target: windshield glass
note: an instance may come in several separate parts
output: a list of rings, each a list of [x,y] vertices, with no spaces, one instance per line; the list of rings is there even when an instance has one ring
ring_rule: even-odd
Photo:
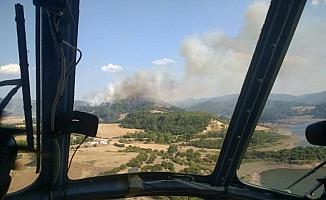
[[[18,1],[13,1],[9,0],[7,1],[0,1],[0,24],[2,28],[0,32],[0,42],[1,46],[0,55],[0,81],[15,79],[21,79],[19,64],[18,49],[15,16],[15,4],[20,2]],[[9,190],[9,193],[17,191],[26,187],[33,183],[39,175],[36,172],[36,154],[32,153],[26,153],[19,152],[17,156],[15,169],[11,173],[12,179]],[[30,89],[32,101],[32,113],[34,125],[35,125],[35,52],[34,47],[35,9],[32,1],[27,1],[23,4],[24,8],[25,25],[29,67]],[[0,127],[25,129],[25,119],[23,106],[22,89],[19,89],[16,94],[10,102],[5,108],[0,119]],[[15,136],[18,146],[27,146],[26,132],[21,135]],[[6,95],[14,86],[5,86],[0,88],[0,103]]]
[[[317,1],[308,1],[305,8],[276,81],[261,116],[255,132],[253,136],[238,172],[238,177],[244,182],[282,191],[294,194],[303,195],[317,184],[316,178],[322,178],[325,176],[326,168],[322,167],[314,174],[294,185],[290,187],[293,183],[314,167],[326,160],[326,148],[313,145],[308,143],[305,137],[305,130],[308,125],[315,122],[324,121],[326,118],[326,75],[325,57],[326,49],[325,25],[326,21],[326,6],[325,2]],[[320,187],[318,191],[314,193],[313,198],[320,197],[323,187]]]
[[[97,1],[96,4],[90,1],[81,1],[79,27],[78,46],[83,52],[83,58],[77,68],[76,82],[75,109],[97,115],[100,119],[99,131],[96,138],[89,138],[82,144],[71,165],[69,176],[72,179],[132,172],[152,172],[163,171],[205,175],[211,174],[215,166],[234,107],[246,73],[269,6],[269,1],[243,1],[239,2],[225,1],[220,2],[207,0],[207,1],[127,1]],[[71,134],[71,155],[83,139],[83,135]]]

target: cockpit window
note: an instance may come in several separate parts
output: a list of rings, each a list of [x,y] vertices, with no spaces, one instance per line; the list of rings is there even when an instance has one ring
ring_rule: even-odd
[[[326,168],[322,167],[313,174],[296,183],[299,178],[304,176],[307,172],[325,161],[326,157],[326,148],[310,144],[305,137],[305,130],[308,125],[317,122],[326,120],[326,89],[325,85],[326,81],[325,75],[326,71],[325,63],[326,43],[325,31],[326,15],[326,3],[318,1],[309,1],[306,6],[295,33],[288,52],[285,58],[279,74],[262,114],[239,170],[238,171],[238,177],[244,182],[298,195],[306,195],[313,198],[320,197],[322,190],[321,186],[317,191],[312,192],[314,187],[317,183],[316,178],[324,178]]]
[[[18,1],[0,1],[0,23],[2,28],[0,32],[0,42],[1,46],[0,55],[0,81],[15,79],[20,79],[21,77],[19,64],[19,60],[15,16],[15,4],[20,2]],[[16,160],[14,170],[11,171],[11,175],[12,179],[8,193],[16,192],[32,184],[38,176],[36,172],[36,154],[19,151]],[[34,124],[33,125],[35,128],[35,54],[34,43],[35,13],[35,8],[32,1],[24,1],[24,13],[28,56],[29,70],[29,78],[31,82],[30,90],[32,102],[32,116]],[[26,129],[25,123],[26,119],[24,114],[22,90],[21,87],[12,99],[2,112],[0,118],[0,127],[5,128]],[[14,136],[18,146],[27,146],[26,132]],[[3,100],[10,90],[15,87],[11,86],[6,86],[0,87],[0,103]],[[5,134],[2,130],[0,134]]]
[[[74,157],[68,174],[70,179],[79,179],[89,177],[136,172],[176,172],[203,175],[211,174],[215,166],[228,126],[234,108],[269,6],[269,1],[217,2],[213,1],[136,1],[102,1],[94,3],[89,1],[81,1],[79,25],[78,46],[83,52],[83,57],[77,68],[76,81],[75,110],[91,113],[98,116],[100,120],[99,129],[96,138],[87,138],[80,147]],[[70,158],[83,140],[83,136],[72,133],[70,141]]]

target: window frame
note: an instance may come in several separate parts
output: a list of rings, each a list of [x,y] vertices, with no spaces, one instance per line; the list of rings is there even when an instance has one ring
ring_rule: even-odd
[[[250,140],[254,129],[271,90],[303,10],[306,0],[272,0],[267,16],[248,71],[234,112],[217,162],[214,171],[211,175],[205,176],[164,172],[148,172],[132,174],[121,174],[102,177],[94,177],[77,180],[69,180],[66,172],[69,153],[69,135],[57,137],[58,147],[62,150],[58,153],[53,145],[53,139],[49,129],[49,111],[59,74],[59,69],[54,50],[54,44],[52,39],[46,10],[42,9],[41,19],[42,75],[42,145],[42,158],[40,175],[34,184],[20,192],[10,194],[6,199],[34,199],[52,195],[63,196],[69,199],[93,199],[120,198],[128,196],[149,196],[162,195],[169,196],[173,195],[202,197],[207,199],[225,196],[230,197],[238,195],[239,198],[245,199],[251,197],[262,199],[268,197],[272,199],[296,199],[295,195],[284,194],[261,188],[247,185],[241,182],[236,175],[236,170],[239,165]],[[79,6],[79,0],[74,1],[68,1],[72,14],[77,22],[73,25],[67,23],[63,24],[62,37],[67,39],[72,45],[77,45],[77,41]],[[59,111],[69,111],[73,110],[75,74],[69,79],[65,93],[59,107]],[[130,178],[138,175],[144,182],[157,180],[164,181],[169,184],[162,184],[156,187],[148,186],[136,191],[130,190]],[[66,53],[70,55],[67,62],[76,58],[76,54],[66,49]],[[53,162],[57,164],[58,170],[56,175],[53,171]],[[197,185],[185,184],[192,180],[194,184],[201,184],[201,190]],[[269,61],[266,66],[263,58]],[[53,183],[55,174],[58,178]],[[59,157],[60,163],[54,160]]]

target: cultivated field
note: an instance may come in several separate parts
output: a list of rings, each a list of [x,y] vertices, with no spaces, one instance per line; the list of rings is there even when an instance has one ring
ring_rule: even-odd
[[[121,143],[121,139],[126,135],[131,133],[144,132],[140,129],[135,129],[123,128],[117,123],[112,124],[100,124],[99,127],[97,137],[108,140],[108,144],[104,144],[88,142],[84,143],[78,151],[74,159],[68,176],[72,179],[84,178],[94,176],[111,170],[118,167],[123,164],[127,164],[131,159],[136,157],[139,154],[136,152],[124,152],[128,146],[137,147],[143,149],[149,149],[153,152],[167,152],[170,145],[168,144],[163,144],[149,143],[142,141],[131,140],[126,143]],[[178,151],[186,153],[191,148],[194,152],[199,151],[206,152],[201,156],[204,158],[206,154],[216,156],[219,151],[216,149],[208,149],[191,146],[183,146],[178,146]],[[204,132],[197,135],[200,135],[206,132],[219,130],[225,127],[223,123],[213,119]],[[167,158],[162,158],[162,156],[156,156],[152,164],[159,164],[163,161],[171,162],[171,159]],[[176,163],[174,163],[175,171],[179,171],[187,167]],[[128,168],[119,171],[116,173],[124,173],[128,171]],[[75,149],[71,149],[70,153],[71,155]],[[117,144],[121,144],[120,148]],[[180,144],[179,142],[174,145]],[[159,171],[165,171],[163,169]]]
[[[181,141],[169,144],[162,144],[151,142],[138,140],[132,137],[126,140],[127,135],[145,132],[141,129],[122,128],[117,122],[113,124],[100,124],[99,127],[97,137],[83,144],[78,151],[74,158],[68,175],[70,179],[78,179],[103,175],[122,173],[126,173],[130,170],[137,171],[172,171],[186,173],[190,173],[209,174],[214,168],[220,149],[218,148],[205,148],[193,146]],[[17,171],[13,171],[13,183],[9,191],[16,191],[31,183],[37,176],[35,173],[35,166],[28,164],[29,160],[26,156],[18,160],[25,168],[21,168]],[[274,164],[262,162],[254,164],[248,163],[243,164],[239,172],[240,177],[252,183],[259,183],[259,172],[281,166]],[[199,141],[203,136],[207,139],[215,139],[206,136],[211,132],[225,130],[227,125],[217,120],[211,120],[209,124],[204,131],[196,134],[189,142]],[[293,138],[281,142],[277,148],[294,147]],[[257,126],[256,130],[263,131],[267,131],[271,128],[264,126]],[[77,145],[77,144],[71,146],[70,155],[71,156]],[[176,149],[171,153],[171,146],[176,146]],[[144,159],[137,165],[137,159]],[[276,146],[271,147],[266,147],[266,151],[271,149]],[[21,179],[22,174],[29,179]],[[222,142],[223,138],[216,138]],[[255,170],[253,172],[253,166],[255,166]]]
[[[99,124],[97,135],[97,137],[110,139],[118,137],[120,137],[127,134],[128,133],[134,133],[137,131],[144,131],[140,129],[133,129],[125,128],[121,127],[119,123],[115,123],[113,124]]]

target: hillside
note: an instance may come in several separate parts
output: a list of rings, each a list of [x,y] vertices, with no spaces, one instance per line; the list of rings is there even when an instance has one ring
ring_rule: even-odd
[[[271,94],[269,99],[272,100],[282,101],[291,102],[295,102],[309,104],[319,104],[326,103],[326,91],[322,91],[324,92],[313,93],[296,96],[292,95],[284,94]]]
[[[272,122],[288,118],[292,116],[312,115],[313,117],[320,118],[326,118],[326,107],[325,109],[326,101],[326,91],[318,93],[308,94],[297,96],[282,94],[271,94],[267,102],[261,118],[262,121],[268,122]],[[238,94],[229,95],[206,99],[197,103],[194,99],[190,105],[188,100],[188,106],[182,107],[187,110],[192,111],[198,111],[207,112],[222,117],[231,118],[234,109],[237,101]],[[181,100],[176,104],[181,106],[184,105]]]
[[[124,114],[137,111],[153,111],[151,110],[158,111],[181,111],[182,109],[176,107],[165,102],[151,98],[135,98],[133,99],[125,99],[113,102],[109,102],[103,103],[99,105],[92,105],[85,101],[78,100],[74,101],[74,110],[82,111],[94,114],[100,117],[101,120],[105,122],[114,122],[119,119],[121,114]],[[24,117],[23,104],[23,99],[12,99],[8,105],[5,109],[5,114],[11,116]],[[36,113],[36,101],[32,99],[32,111],[33,117]]]
[[[25,116],[24,115],[23,104],[23,100],[20,98],[13,98],[5,108],[4,110],[6,115],[21,117]],[[35,116],[36,112],[36,101],[34,100],[31,101],[32,107],[32,113],[33,117]],[[0,103],[2,100],[2,98],[0,98]]]
[[[99,117],[101,121],[106,122],[115,122],[119,120],[123,114],[136,112],[143,111],[155,111],[159,112],[172,111],[178,111],[183,110],[162,101],[151,98],[133,98],[131,99],[125,99],[117,101],[111,103],[109,102],[103,103],[99,105],[81,105],[75,106],[75,110],[87,112],[95,115]]]
[[[137,98],[125,99],[113,102],[108,102],[97,105],[92,105],[85,101],[76,100],[74,103],[74,109],[94,114],[100,117],[101,121],[108,122],[114,122],[119,120],[123,114],[139,111],[181,111],[181,110],[206,112],[222,117],[230,119],[236,104],[238,98],[238,94],[232,94],[219,97],[195,99],[189,99],[168,103],[152,98]],[[316,118],[326,118],[326,91],[315,93],[297,96],[285,94],[271,94],[262,115],[261,120],[267,122],[271,122],[288,118],[294,116],[311,115]],[[13,99],[5,109],[6,114],[8,114],[23,117],[23,104],[22,99]],[[32,100],[32,107],[33,117],[35,114],[35,100]]]

